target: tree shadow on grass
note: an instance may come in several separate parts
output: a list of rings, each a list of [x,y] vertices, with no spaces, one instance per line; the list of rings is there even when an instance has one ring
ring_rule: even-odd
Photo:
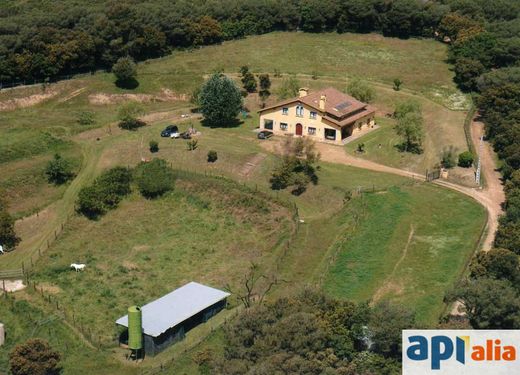
[[[216,128],[234,128],[238,127],[244,123],[243,121],[237,118],[231,120],[221,123],[210,122],[206,119],[201,120],[201,124],[203,127]]]
[[[413,144],[407,145],[405,141],[404,143],[397,144],[393,146],[400,152],[403,153],[407,152],[408,153],[419,155],[423,153],[423,150],[420,144]]]
[[[134,78],[130,78],[132,79],[122,80],[116,80],[115,83],[117,87],[124,89],[134,89],[138,87],[139,86],[139,82]]]

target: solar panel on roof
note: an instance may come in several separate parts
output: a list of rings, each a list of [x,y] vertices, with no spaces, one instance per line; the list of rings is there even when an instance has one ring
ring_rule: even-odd
[[[336,106],[335,109],[340,110],[342,110],[350,106],[351,104],[350,102],[346,101],[344,102],[343,102]]]

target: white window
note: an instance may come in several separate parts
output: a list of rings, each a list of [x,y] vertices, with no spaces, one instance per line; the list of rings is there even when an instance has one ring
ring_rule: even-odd
[[[317,115],[317,112],[313,111],[310,111],[310,118],[312,119],[316,119]]]
[[[286,123],[280,123],[280,129],[284,131],[286,131],[288,128],[288,124]]]
[[[282,109],[282,114],[284,115],[288,115],[289,109],[285,107],[283,108]]]
[[[296,116],[301,117],[303,117],[304,113],[304,109],[303,106],[299,105],[297,106],[296,107]]]
[[[309,127],[308,130],[308,134],[311,135],[315,135],[316,133],[316,128],[314,127]]]

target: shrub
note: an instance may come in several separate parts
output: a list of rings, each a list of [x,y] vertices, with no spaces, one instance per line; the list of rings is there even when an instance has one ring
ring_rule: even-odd
[[[393,80],[393,89],[396,91],[400,91],[401,86],[403,83],[401,79],[397,78]]]
[[[296,96],[298,93],[300,86],[300,82],[294,77],[289,77],[282,80],[281,86],[278,91],[278,95],[280,99],[285,99]]]
[[[153,140],[149,142],[149,148],[150,152],[155,153],[159,151],[159,145],[157,141]]]
[[[71,179],[74,175],[70,164],[67,160],[63,159],[60,154],[55,154],[53,160],[49,161],[45,169],[45,173],[49,182],[59,185],[64,183]]]
[[[196,139],[192,139],[192,140],[187,141],[187,148],[190,152],[191,151],[195,150],[198,146],[198,141]]]
[[[146,125],[146,123],[138,118],[140,116],[144,114],[144,110],[142,106],[136,103],[128,103],[124,105],[119,109],[118,117],[120,121],[119,123],[119,127],[126,130],[135,130],[138,128]]]
[[[150,162],[141,162],[136,168],[134,172],[134,178],[140,192],[145,198],[154,198],[160,196],[173,189],[174,179],[173,171],[163,159],[155,159]]]
[[[89,111],[82,111],[78,113],[77,118],[77,122],[81,125],[86,125],[84,126],[93,125],[95,122],[94,113]]]
[[[9,355],[9,359],[10,371],[12,375],[57,375],[61,373],[60,363],[61,357],[60,353],[52,349],[47,341],[37,338],[31,338],[25,342],[16,346]]]
[[[243,88],[249,93],[255,92],[257,87],[257,84],[255,76],[250,72],[248,66],[242,66],[240,69],[241,77],[242,75],[241,81],[243,85]]]
[[[128,195],[131,191],[130,185],[132,178],[131,171],[123,167],[115,167],[105,172],[95,180],[92,185],[82,188],[79,193],[77,203],[78,211],[91,219],[95,219],[104,214],[108,210],[116,207],[121,200],[123,196]]]
[[[358,100],[363,102],[368,103],[374,100],[375,96],[375,90],[369,85],[365,82],[359,79],[355,79],[350,81],[347,87],[348,94],[352,96]]]
[[[456,166],[456,151],[454,147],[453,146],[449,146],[442,151],[441,158],[441,166],[447,169],[450,169]]]
[[[4,246],[4,250],[14,248],[20,242],[20,238],[16,234],[14,225],[15,221],[13,217],[9,214],[7,209],[7,205],[0,196],[0,245]]]
[[[357,152],[360,153],[364,153],[365,149],[365,145],[364,143],[361,143],[357,144]]]
[[[474,161],[474,157],[472,153],[469,151],[465,151],[461,153],[460,153],[458,157],[458,165],[461,167],[468,168],[472,166]]]
[[[210,150],[207,155],[207,161],[212,163],[216,161],[217,161],[218,157],[217,152],[214,150]]]

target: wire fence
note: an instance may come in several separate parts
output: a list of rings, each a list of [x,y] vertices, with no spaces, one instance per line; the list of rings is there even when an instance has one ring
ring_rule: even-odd
[[[45,84],[56,83],[60,81],[64,81],[74,79],[87,77],[95,74],[99,72],[104,72],[107,70],[98,70],[96,71],[92,71],[80,73],[63,75],[52,77],[33,79],[16,80],[0,81],[0,91],[14,88],[24,86],[29,86],[40,85]]]
[[[38,246],[31,251],[29,251],[29,256],[25,258],[25,260],[21,262],[21,267],[16,269],[6,269],[0,270],[0,280],[5,280],[19,278],[28,278],[37,261],[47,249],[49,249],[52,244],[59,236],[63,231],[67,222],[74,215],[74,211],[65,216],[65,219],[58,224],[53,231],[52,231],[40,241],[41,245]],[[38,213],[34,214],[38,216]]]

